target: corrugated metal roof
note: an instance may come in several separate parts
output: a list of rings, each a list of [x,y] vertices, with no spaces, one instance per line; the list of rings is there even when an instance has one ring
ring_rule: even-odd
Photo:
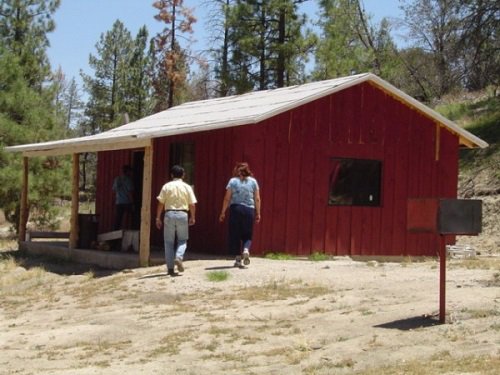
[[[366,81],[373,83],[395,97],[440,123],[459,136],[462,144],[471,147],[487,147],[487,143],[476,137],[434,111],[373,74],[366,73],[347,77],[270,90],[253,92],[241,95],[186,103],[99,134],[84,137],[7,147],[6,150],[14,152],[22,152],[26,155],[50,155],[88,152],[126,148],[141,147],[148,144],[152,138],[258,123],[266,119],[312,101]]]

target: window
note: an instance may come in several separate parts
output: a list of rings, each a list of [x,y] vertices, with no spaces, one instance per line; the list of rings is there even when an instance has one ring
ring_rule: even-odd
[[[173,143],[170,145],[169,156],[169,170],[175,165],[179,165],[183,167],[185,171],[185,176],[184,181],[190,185],[194,186],[194,174],[195,152],[194,143]]]
[[[332,158],[329,179],[329,205],[368,206],[380,206],[381,168],[381,162],[374,160],[351,159],[343,158]]]

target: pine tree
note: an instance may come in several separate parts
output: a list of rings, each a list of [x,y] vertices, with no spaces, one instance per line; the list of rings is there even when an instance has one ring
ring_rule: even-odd
[[[298,14],[298,5],[306,0],[239,0],[229,9],[228,27],[230,57],[229,62],[233,89],[236,93],[240,93],[255,89],[261,90],[295,84],[304,81],[304,65],[308,58],[308,54],[315,43],[315,39],[311,32],[304,30],[306,17]]]
[[[362,0],[320,0],[320,7],[321,12],[320,17],[321,38],[316,51],[316,64],[313,75],[316,79],[325,79],[365,72],[371,72],[401,87],[398,83],[401,83],[401,75],[407,75],[401,60],[398,56],[398,49],[391,36],[390,32],[391,26],[388,19],[384,18],[377,24],[373,22],[371,16],[365,11]]]
[[[73,78],[68,82],[64,73],[60,67],[53,74],[53,87],[55,95],[54,102],[56,117],[61,124],[61,127],[65,129],[65,135],[69,137],[74,136],[74,130],[81,117],[84,104],[81,98],[80,91],[76,82],[75,78]]]
[[[214,46],[207,51],[212,55],[214,62],[214,72],[216,84],[215,91],[217,96],[224,97],[231,94],[232,84],[230,66],[230,55],[231,51],[230,44],[230,14],[231,8],[236,0],[212,0],[208,2],[208,26],[212,33],[210,37],[210,44]]]
[[[358,0],[321,0],[320,3],[321,14],[319,23],[322,31],[321,39],[318,46],[316,54],[316,65],[314,75],[317,79],[323,79],[332,78],[349,75],[355,73],[369,71],[373,65],[372,55],[363,42],[362,36],[366,33],[360,34],[360,28],[361,22],[359,18],[358,5]]]
[[[116,20],[111,30],[101,35],[100,40],[96,45],[97,55],[89,55],[89,65],[95,71],[93,76],[82,73],[85,90],[89,93],[89,98],[85,112],[87,119],[87,131],[92,134],[107,130],[123,123],[123,117],[127,111],[127,105],[126,101],[130,58],[133,48],[133,43],[131,35],[120,20]]]
[[[38,91],[42,91],[45,80],[50,73],[50,68],[46,52],[49,42],[47,37],[47,33],[52,32],[56,26],[51,16],[56,11],[60,4],[60,0],[33,0],[29,1],[15,0],[2,0],[0,3],[0,37],[3,41],[5,48],[19,58],[19,63],[23,68],[23,74],[30,87],[36,88]]]
[[[16,229],[19,223],[20,212],[21,170],[22,172],[21,157],[17,154],[4,153],[3,146],[28,143],[58,138],[63,135],[58,123],[53,103],[53,90],[49,89],[39,92],[39,85],[32,86],[33,80],[28,80],[20,57],[7,50],[0,43],[0,111],[0,186],[0,205],[9,221]],[[69,166],[64,158],[49,158],[31,158],[29,174],[30,190],[29,202],[31,213],[30,220],[41,226],[55,225],[57,213],[53,203],[54,196],[63,197],[69,189]]]
[[[146,26],[143,26],[138,32],[133,44],[128,64],[127,75],[127,79],[125,83],[125,99],[127,111],[130,121],[136,120],[146,116],[152,113],[152,87],[151,78],[149,73],[151,61],[151,57],[148,51],[149,42],[148,37],[148,32]]]

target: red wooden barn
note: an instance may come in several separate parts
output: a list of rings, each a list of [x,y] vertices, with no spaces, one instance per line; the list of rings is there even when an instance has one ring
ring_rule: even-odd
[[[187,169],[187,181],[193,185],[198,199],[196,225],[191,228],[189,251],[217,254],[226,253],[226,225],[218,222],[225,187],[235,162],[247,161],[260,184],[262,201],[262,221],[256,227],[252,253],[278,252],[303,255],[319,252],[336,255],[435,256],[439,250],[438,234],[409,232],[407,228],[407,209],[409,198],[457,198],[458,152],[460,147],[487,147],[486,143],[373,74],[360,75],[235,96],[187,103],[94,136],[9,148],[29,156],[93,151],[98,153],[96,212],[99,217],[99,233],[110,231],[114,213],[111,187],[113,178],[120,173],[122,165],[129,164],[134,168],[142,210],[137,222],[141,229],[141,259],[149,256],[149,244],[162,246],[162,233],[151,226],[158,192],[167,179],[170,166],[179,162]]]

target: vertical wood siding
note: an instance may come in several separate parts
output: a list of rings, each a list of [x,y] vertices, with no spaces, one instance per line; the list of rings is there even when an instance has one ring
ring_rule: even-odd
[[[156,197],[162,185],[168,180],[169,150],[171,142],[195,142],[195,190],[198,200],[196,225],[192,227],[189,248],[194,251],[216,254],[226,254],[227,223],[220,224],[218,220],[225,188],[235,162],[248,161],[261,187],[262,205],[262,222],[255,226],[253,253],[280,252],[302,255],[318,252],[340,255],[436,255],[439,245],[439,235],[408,233],[406,226],[408,198],[456,197],[458,173],[458,137],[441,128],[440,140],[436,139],[438,125],[369,83],[363,83],[256,124],[156,139],[154,143],[154,165],[152,215],[156,213]],[[382,164],[381,207],[328,206],[328,197],[330,166],[333,157],[381,160]],[[131,151],[99,152],[97,212],[101,217],[100,232],[108,230],[112,224],[111,181],[124,163],[130,163]],[[162,232],[152,228],[152,244],[162,246]],[[436,161],[436,141],[440,143]]]

